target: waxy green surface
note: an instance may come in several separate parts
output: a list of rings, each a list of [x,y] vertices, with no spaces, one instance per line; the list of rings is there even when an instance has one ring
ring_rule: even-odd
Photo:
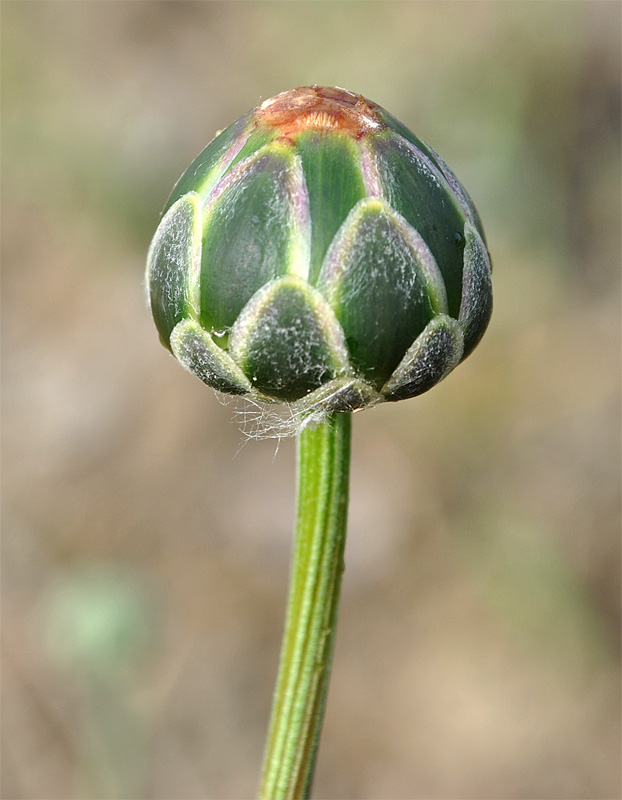
[[[292,207],[289,188],[293,166],[293,155],[288,151],[267,147],[254,155],[246,168],[240,171],[239,177],[226,188],[206,213],[203,226],[201,268],[200,319],[206,329],[221,332],[231,327],[252,295],[270,280],[287,272],[292,228]]]
[[[296,136],[296,151],[301,158],[309,202],[310,224],[312,232],[311,255],[309,269],[309,281],[315,285],[328,248],[340,227],[356,203],[366,196],[360,162],[360,154],[355,142],[345,134],[319,131],[307,131]]]

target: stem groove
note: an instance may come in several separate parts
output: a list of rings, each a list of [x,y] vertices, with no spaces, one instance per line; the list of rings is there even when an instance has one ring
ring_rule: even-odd
[[[309,797],[330,674],[342,574],[348,499],[351,429],[351,416],[348,412],[330,415],[318,428],[303,431],[298,438],[297,457],[298,492],[296,529],[284,636],[259,793],[260,800],[299,800]]]

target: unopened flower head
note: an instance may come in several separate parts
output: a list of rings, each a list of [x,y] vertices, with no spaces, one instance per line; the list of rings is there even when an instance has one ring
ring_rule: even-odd
[[[442,158],[381,107],[344,89],[310,86],[289,90],[261,103],[216,136],[182,176],[168,201],[148,254],[147,285],[152,313],[163,343],[187,369],[217,391],[245,396],[255,401],[290,403],[301,420],[321,419],[325,414],[414,397],[433,387],[473,350],[486,330],[492,309],[491,266],[481,222],[471,199]]]

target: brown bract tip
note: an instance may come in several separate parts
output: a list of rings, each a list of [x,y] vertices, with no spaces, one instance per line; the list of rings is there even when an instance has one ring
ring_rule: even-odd
[[[261,122],[279,129],[282,136],[289,137],[306,130],[339,131],[355,138],[359,138],[364,134],[380,130],[384,125],[378,114],[378,107],[360,95],[335,87],[323,87],[314,85],[295,88],[276,95],[260,104],[255,113]]]

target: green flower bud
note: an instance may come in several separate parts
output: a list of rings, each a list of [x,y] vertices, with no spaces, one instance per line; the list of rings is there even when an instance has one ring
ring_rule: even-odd
[[[476,347],[488,324],[492,308],[491,265],[479,216],[468,194],[439,155],[381,107],[343,89],[312,86],[289,90],[265,101],[216,136],[182,176],[169,199],[149,251],[146,277],[151,309],[161,340],[184,366],[212,388],[258,401],[291,403],[302,418],[321,418],[324,414],[413,397],[433,387]]]

